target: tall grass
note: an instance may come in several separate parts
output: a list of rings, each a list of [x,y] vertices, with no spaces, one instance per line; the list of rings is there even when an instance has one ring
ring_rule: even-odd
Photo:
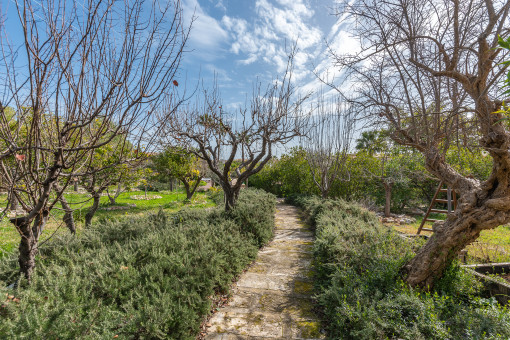
[[[85,231],[78,237],[62,237],[41,250],[32,284],[28,287],[22,282],[16,290],[6,288],[17,276],[15,257],[4,258],[0,264],[0,294],[8,297],[0,308],[0,338],[55,339],[106,339],[116,337],[130,339],[194,339],[204,316],[210,312],[211,298],[217,292],[227,293],[231,281],[256,257],[259,246],[271,237],[274,225],[274,196],[258,191],[247,190],[242,193],[238,206],[229,216],[219,208],[211,211],[199,210],[187,210],[171,215],[161,212],[147,216],[110,222],[104,221]]]
[[[318,302],[322,310],[329,337],[338,339],[510,339],[510,315],[507,308],[499,306],[495,300],[483,298],[481,286],[476,279],[455,264],[451,265],[446,274],[437,284],[434,292],[426,293],[409,288],[401,279],[399,268],[414,255],[414,250],[421,245],[401,238],[391,229],[381,225],[376,216],[358,205],[340,200],[322,200],[311,197],[294,198],[294,203],[302,207],[315,229],[314,264],[316,271],[315,282]]]

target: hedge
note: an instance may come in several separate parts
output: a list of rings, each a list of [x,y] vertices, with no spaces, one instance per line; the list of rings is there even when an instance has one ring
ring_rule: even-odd
[[[436,285],[434,291],[427,293],[409,288],[401,279],[400,272],[401,266],[414,255],[414,250],[421,245],[404,239],[391,229],[380,224],[376,216],[357,204],[338,200],[323,200],[313,197],[293,197],[293,202],[303,208],[311,224],[315,226],[314,265],[316,271],[315,280],[318,303],[322,312],[328,337],[337,339],[510,339],[510,314],[507,307],[502,307],[492,298],[484,298],[481,286],[474,277],[463,270],[455,262],[450,266],[446,274]]]
[[[0,308],[0,338],[100,339],[117,338],[140,339],[194,339],[204,317],[211,310],[211,298],[217,293],[226,293],[232,281],[256,256],[259,247],[271,238],[274,226],[275,197],[260,191],[244,190],[241,195],[237,208],[227,215],[220,208],[211,210],[186,210],[171,216],[161,212],[149,216],[99,223],[78,237],[64,237],[44,246],[38,255],[36,271],[31,286],[22,283],[14,290],[6,287],[17,275],[16,260],[14,256],[0,262],[0,294],[7,297]]]

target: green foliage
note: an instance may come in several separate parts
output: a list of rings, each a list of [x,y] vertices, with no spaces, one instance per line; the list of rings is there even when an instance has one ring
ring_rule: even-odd
[[[417,245],[400,237],[393,231],[381,225],[376,216],[356,204],[340,200],[321,200],[315,197],[296,197],[293,201],[303,207],[311,222],[315,225],[316,237],[314,248],[315,281],[318,301],[322,309],[329,337],[337,339],[448,339],[507,339],[510,335],[510,315],[507,309],[498,305],[494,299],[480,298],[480,285],[475,278],[454,264],[448,270],[446,275],[437,284],[434,292],[426,293],[411,289],[400,280],[400,268],[414,255],[413,250]]]
[[[340,179],[335,180],[331,187],[330,196],[351,201],[370,201],[380,206],[385,203],[385,195],[383,180],[392,183],[392,191],[391,212],[400,212],[407,207],[423,207],[429,205],[439,181],[428,173],[421,153],[403,147],[393,146],[383,154],[360,149],[356,154],[349,155],[345,161],[348,174],[343,174]],[[302,194],[307,195],[320,194],[314,184],[310,169],[304,155],[304,151],[298,148],[294,148],[287,154],[267,164],[262,171],[250,179],[250,185],[285,197]],[[486,180],[492,169],[492,158],[477,150],[469,150],[452,146],[445,155],[447,161],[458,171],[467,176],[472,176],[481,180]],[[369,141],[363,141],[372,151],[380,149],[371,145]],[[382,138],[381,134],[377,134],[377,138]],[[366,139],[373,138],[369,135]],[[383,142],[377,141],[377,145]]]
[[[389,134],[387,130],[372,130],[370,131],[363,131],[360,137],[356,141],[356,150],[360,151],[364,151],[370,154],[379,153],[384,151],[389,148]]]
[[[274,159],[266,164],[260,172],[250,177],[250,186],[263,189],[274,194],[281,196],[287,196],[293,194],[310,194],[314,193],[318,194],[318,190],[313,182],[309,166],[305,156],[305,150],[296,147],[291,149],[289,153],[281,156],[278,160]]]
[[[211,309],[211,296],[218,292],[227,292],[231,282],[256,256],[261,238],[266,239],[273,229],[274,196],[254,191],[242,192],[237,208],[228,216],[220,210],[187,210],[171,216],[161,212],[144,217],[101,222],[77,237],[65,236],[42,248],[32,284],[27,288],[23,281],[16,291],[5,287],[15,279],[17,268],[15,256],[3,259],[0,268],[0,294],[15,295],[19,302],[8,300],[0,309],[0,334],[7,338],[109,339],[117,335],[121,338],[172,339],[195,339],[200,323]],[[247,214],[254,204],[258,208]]]
[[[498,43],[500,47],[509,51],[510,51],[510,37],[507,37],[506,41],[505,39],[504,39],[500,36],[498,36]],[[510,95],[510,71],[509,71],[505,80],[505,84],[504,87],[507,90],[503,93],[509,95]],[[510,66],[510,60],[508,60],[502,63],[505,64],[503,65]]]
[[[200,173],[198,167],[198,160],[193,154],[179,147],[168,147],[161,152],[151,157],[152,165],[161,178],[160,179],[176,178],[183,182],[190,183],[200,177]]]
[[[275,207],[274,203],[275,197],[273,195],[261,190],[249,189],[251,190],[245,190],[238,200],[235,209],[228,213],[228,216],[237,224],[243,227],[243,232],[250,234],[250,238],[253,238],[257,243],[260,248],[271,239],[273,235],[274,217]],[[262,215],[260,211],[266,212]]]

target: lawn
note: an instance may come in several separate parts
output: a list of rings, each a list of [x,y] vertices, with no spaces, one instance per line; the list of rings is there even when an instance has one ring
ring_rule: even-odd
[[[483,231],[478,240],[467,247],[467,263],[485,263],[510,262],[510,225],[504,225],[495,229]],[[422,221],[423,217],[419,216],[414,224],[398,225],[387,223],[385,225],[394,227],[397,231],[409,234],[416,234],[417,231]],[[437,219],[444,219],[446,216],[439,214],[431,214],[430,218]],[[432,222],[426,222],[424,228],[432,228]],[[433,232],[426,231],[422,231],[421,234],[426,235],[431,235]]]
[[[142,191],[135,191],[122,193],[117,199],[115,206],[110,205],[109,201],[107,196],[101,197],[101,205],[94,217],[93,222],[103,219],[111,220],[125,217],[126,215],[133,216],[138,216],[150,211],[161,209],[168,212],[174,212],[179,210],[184,207],[200,207],[207,208],[215,205],[206,193],[196,193],[190,203],[186,201],[186,194],[181,190],[173,191],[148,192],[146,196],[150,197],[156,195],[162,197],[148,200],[135,199],[134,195],[144,197],[145,193]],[[17,247],[19,242],[19,235],[13,225],[9,222],[6,216],[0,222],[0,257],[3,257]],[[88,209],[92,204],[91,198],[86,194],[80,194],[72,192],[64,194],[73,209],[75,209],[74,216],[77,223],[77,231],[79,234],[83,227],[84,217]],[[41,236],[41,244],[47,239],[55,234],[66,233],[67,231],[62,221],[63,213],[59,204],[52,212],[51,218]],[[6,200],[6,194],[0,197],[0,206],[5,206]]]

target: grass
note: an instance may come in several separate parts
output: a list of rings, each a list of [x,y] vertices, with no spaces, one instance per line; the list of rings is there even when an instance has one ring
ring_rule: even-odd
[[[482,231],[478,240],[467,247],[467,263],[487,263],[510,262],[510,225],[504,225],[491,230]],[[390,223],[385,223],[386,226],[390,226],[400,232],[408,234],[416,234],[419,227],[422,221],[423,217],[419,216],[414,224],[398,225]],[[436,219],[445,219],[445,214],[431,214],[429,218]],[[423,228],[432,228],[432,222],[426,222]],[[422,231],[421,234],[431,236],[432,232],[426,231]]]
[[[161,198],[149,200],[138,200],[130,198],[135,195],[144,195],[144,191],[134,191],[122,193],[116,200],[115,207],[128,207],[130,209],[120,210],[107,210],[112,207],[107,196],[101,197],[100,206],[94,217],[93,221],[118,219],[127,215],[132,216],[138,216],[161,209],[167,212],[175,212],[185,207],[189,207],[206,208],[216,206],[206,193],[196,193],[191,202],[186,201],[186,195],[183,190],[174,190],[176,191],[147,192],[148,196],[156,195],[161,196]],[[12,252],[19,245],[19,235],[15,228],[5,216],[0,222],[0,258]],[[84,217],[88,209],[92,204],[91,198],[86,194],[80,194],[72,192],[64,194],[73,209],[75,209],[74,215],[77,226],[77,232],[80,233],[83,227],[84,221]],[[67,232],[65,226],[62,222],[63,212],[58,204],[52,212],[51,218],[41,236],[41,242],[50,237],[55,233]],[[6,195],[0,195],[0,206],[4,207],[6,203]],[[136,203],[136,207],[129,206]]]

